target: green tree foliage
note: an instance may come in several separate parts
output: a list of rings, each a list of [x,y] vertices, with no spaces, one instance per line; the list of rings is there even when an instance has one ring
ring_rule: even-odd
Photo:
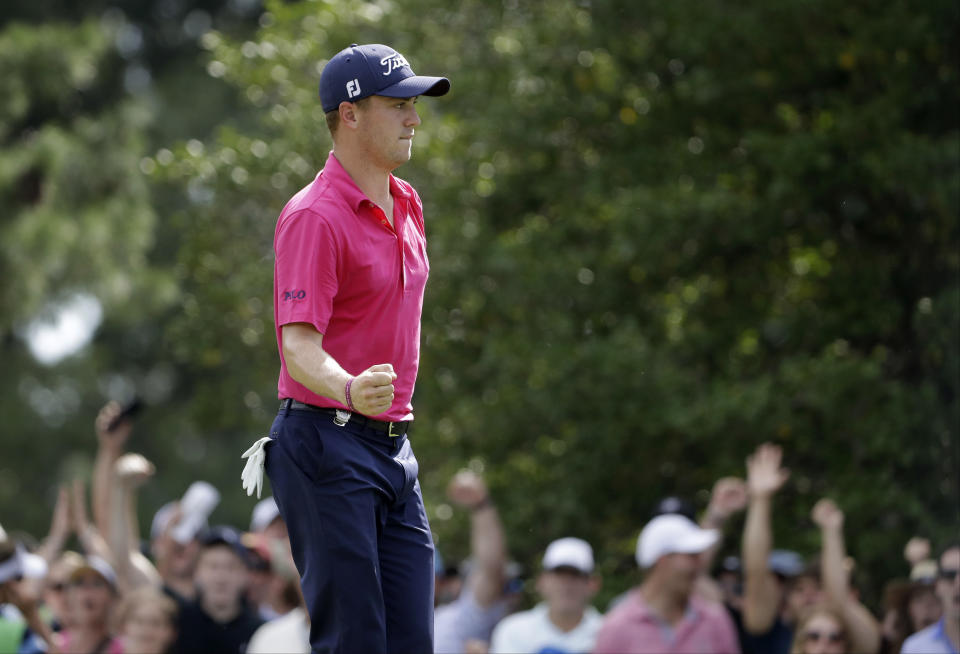
[[[416,395],[418,456],[441,546],[462,555],[464,522],[442,507],[442,484],[464,462],[485,470],[500,500],[514,555],[529,563],[551,537],[578,533],[597,545],[606,572],[625,570],[637,531],[657,497],[676,492],[704,504],[713,479],[743,472],[744,457],[765,439],[783,443],[794,480],[777,505],[778,542],[812,553],[817,548],[807,515],[817,497],[831,494],[847,511],[850,548],[876,585],[897,572],[901,544],[915,531],[941,535],[957,524],[957,168],[955,5],[946,2],[894,3],[879,13],[866,6],[787,1],[739,6],[680,3],[432,3],[271,3],[256,38],[241,43],[210,33],[208,72],[235,84],[264,119],[256,132],[222,131],[212,144],[190,143],[156,163],[164,184],[187,187],[190,201],[182,211],[181,283],[193,299],[167,331],[175,350],[212,381],[197,390],[205,427],[270,420],[276,367],[271,318],[272,232],[284,200],[314,176],[330,146],[315,91],[325,58],[352,42],[387,42],[406,54],[417,72],[450,76],[452,95],[423,101],[414,160],[400,171],[425,197],[432,269],[425,308],[421,374]],[[223,416],[223,408],[241,399],[251,411]]]

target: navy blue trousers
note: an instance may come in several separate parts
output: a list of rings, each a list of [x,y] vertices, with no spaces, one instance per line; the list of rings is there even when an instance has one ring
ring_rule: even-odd
[[[392,438],[382,432],[349,424],[337,427],[331,415],[303,410],[282,409],[272,425],[265,466],[280,512],[287,525],[294,558],[311,622],[310,642],[314,653],[373,654],[416,654],[433,652],[434,547],[417,477],[418,464],[406,436]]]

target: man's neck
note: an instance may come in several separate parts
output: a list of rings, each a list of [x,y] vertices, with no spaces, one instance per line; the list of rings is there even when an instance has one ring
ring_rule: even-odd
[[[689,597],[678,596],[669,592],[651,576],[640,586],[640,592],[647,606],[658,616],[670,626],[674,626],[682,620],[687,610],[689,602]]]
[[[956,615],[949,615],[945,612],[943,619],[944,633],[950,641],[955,649],[960,649],[960,616]]]
[[[375,166],[363,155],[346,148],[337,149],[335,145],[333,154],[357,186],[368,198],[383,209],[387,215],[388,219],[392,219],[392,197],[390,193],[390,171],[384,170]]]
[[[563,612],[557,611],[552,608],[548,608],[548,616],[551,623],[560,631],[566,633],[571,631],[577,627],[582,621],[584,614],[584,609],[582,608],[576,611]]]

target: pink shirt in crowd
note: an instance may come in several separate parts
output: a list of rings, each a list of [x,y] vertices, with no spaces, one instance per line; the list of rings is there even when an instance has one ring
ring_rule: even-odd
[[[671,627],[650,610],[638,589],[633,589],[624,600],[608,613],[599,631],[593,652],[599,654],[740,654],[740,649],[734,625],[723,606],[692,597],[685,616],[676,626]]]
[[[282,359],[277,396],[325,407],[346,408],[342,403],[317,395],[291,378],[282,357],[282,325],[299,322],[312,324],[323,336],[323,348],[350,374],[357,375],[376,363],[391,363],[397,375],[394,400],[390,409],[374,418],[389,421],[412,420],[412,399],[419,361],[420,323],[424,290],[429,270],[421,200],[411,185],[390,175],[390,192],[394,201],[393,228],[380,208],[362,193],[331,151],[324,168],[313,181],[290,200],[279,217],[275,234],[274,304],[277,340]]]

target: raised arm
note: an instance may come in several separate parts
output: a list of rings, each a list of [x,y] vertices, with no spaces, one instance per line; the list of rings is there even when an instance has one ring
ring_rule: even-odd
[[[471,556],[474,566],[471,572],[470,586],[464,590],[473,592],[475,601],[482,607],[492,606],[502,595],[506,562],[506,540],[502,524],[497,511],[490,498],[486,484],[480,476],[467,469],[456,474],[448,485],[447,494],[452,502],[471,511]]]
[[[337,361],[323,349],[323,335],[311,325],[304,323],[291,323],[282,326],[283,357],[288,371],[293,379],[317,394],[347,405],[351,404],[358,413],[369,416],[378,415],[388,410],[392,404],[394,396],[393,381],[397,378],[391,363],[375,364],[355,377],[343,369]],[[350,402],[346,396],[346,386],[350,382]]]
[[[110,401],[100,410],[95,421],[95,430],[98,441],[98,447],[94,467],[92,482],[92,509],[95,526],[101,534],[110,534],[111,500],[111,486],[114,481],[113,469],[116,461],[122,454],[132,429],[132,422],[127,418],[114,425],[115,419],[120,415],[121,405],[115,401]]]
[[[812,512],[813,521],[820,527],[822,537],[821,570],[823,588],[828,602],[842,614],[849,637],[851,651],[872,654],[880,650],[880,625],[866,607],[851,596],[843,532],[844,514],[832,500],[824,498],[815,505]]]
[[[778,446],[767,443],[760,446],[752,456],[747,459],[747,477],[748,505],[742,545],[742,554],[744,574],[743,623],[746,630],[753,634],[764,634],[773,625],[780,607],[780,594],[777,580],[768,568],[768,560],[772,547],[772,498],[789,477],[789,471],[780,467],[782,453]]]
[[[136,537],[131,539],[132,528],[130,522],[136,511],[136,489],[152,476],[155,470],[153,464],[139,454],[128,453],[118,459],[114,468],[115,481],[112,485],[111,509],[112,513],[110,520],[111,530],[108,535],[110,548],[114,553],[119,586],[124,593],[145,584],[160,584],[160,577],[154,566],[140,553]]]
[[[104,537],[95,526],[89,522],[87,515],[85,487],[82,480],[76,479],[73,483],[71,498],[72,519],[75,528],[75,532],[85,554],[98,556],[111,564],[111,566],[115,565],[114,555]]]

